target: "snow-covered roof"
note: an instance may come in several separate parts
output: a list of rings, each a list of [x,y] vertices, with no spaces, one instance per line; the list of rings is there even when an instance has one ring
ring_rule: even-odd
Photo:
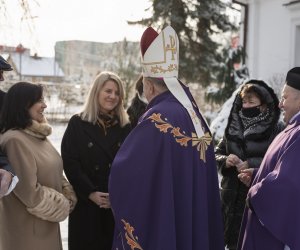
[[[30,56],[29,54],[25,53],[21,54],[17,53],[11,53],[10,56],[12,61],[14,65],[15,70],[25,76],[37,76],[46,77],[44,76],[53,77],[64,77],[64,73],[63,72],[54,58],[46,57],[42,57]]]
[[[4,53],[0,55],[6,60],[8,60],[9,54],[8,53]]]

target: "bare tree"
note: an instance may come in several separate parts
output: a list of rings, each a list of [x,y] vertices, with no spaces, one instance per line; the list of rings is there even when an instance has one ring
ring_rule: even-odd
[[[34,40],[34,42],[37,42],[37,38],[35,36],[35,28],[34,19],[38,17],[37,15],[33,15],[33,10],[36,10],[36,7],[40,7],[39,0],[18,0],[17,2],[17,6],[15,7],[14,5],[14,12],[15,8],[19,8],[21,11],[20,21],[20,25],[25,24],[28,31],[32,36],[32,40]],[[0,0],[0,28],[2,33],[4,32],[5,34],[5,29],[3,29],[3,27],[8,26],[11,22],[12,21],[11,14],[13,14],[13,18],[16,19],[15,14],[11,13],[8,12],[12,10],[8,7],[10,6],[9,1],[12,1],[10,0]]]
[[[23,16],[24,18],[28,18],[32,17],[31,13],[32,13],[31,9],[33,5],[39,6],[39,1],[37,0],[19,0],[18,3],[21,8],[22,8],[23,12]],[[7,9],[7,2],[10,0],[0,0],[0,14],[5,17],[8,15],[6,15]]]

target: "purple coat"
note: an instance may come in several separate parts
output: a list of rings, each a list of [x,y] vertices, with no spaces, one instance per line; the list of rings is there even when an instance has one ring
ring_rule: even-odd
[[[270,146],[257,173],[252,185],[248,193],[249,200],[254,210],[245,209],[244,221],[240,237],[240,249],[249,250],[278,249],[283,250],[285,244],[292,250],[296,250],[300,249],[300,239],[299,235],[300,231],[300,167],[299,159],[300,145],[300,115],[298,115],[295,120],[286,127],[274,140]]]
[[[194,127],[184,107],[167,91],[154,98],[147,107],[147,111],[140,120],[138,125],[129,135],[121,147],[112,165],[109,186],[111,204],[115,218],[115,231],[113,249],[174,250],[224,250],[221,213],[215,157],[211,135],[205,124],[205,136],[199,139],[195,136]],[[201,116],[197,110],[197,115]]]

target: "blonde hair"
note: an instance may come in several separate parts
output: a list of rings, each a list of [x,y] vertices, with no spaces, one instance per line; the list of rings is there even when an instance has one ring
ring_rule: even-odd
[[[112,80],[117,84],[119,92],[119,98],[120,96],[119,102],[114,110],[114,111],[120,122],[121,128],[129,122],[128,117],[123,105],[123,101],[125,96],[125,93],[122,80],[116,74],[112,72],[104,71],[97,75],[89,91],[88,96],[85,102],[83,110],[80,114],[81,119],[92,123],[96,124],[100,110],[99,102],[98,99],[99,93],[107,81]]]

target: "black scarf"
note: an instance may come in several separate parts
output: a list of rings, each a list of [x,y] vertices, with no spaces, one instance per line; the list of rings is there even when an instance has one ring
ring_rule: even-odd
[[[270,112],[268,108],[265,112],[262,112],[258,115],[254,117],[248,117],[244,116],[242,111],[240,109],[239,114],[239,115],[241,119],[244,129],[244,136],[246,135],[257,126],[257,124],[263,121],[270,119]]]
[[[119,119],[118,119],[117,115],[113,114],[106,114],[100,113],[98,116],[97,123],[104,131],[106,135],[107,132],[107,128],[109,128],[119,123]]]

